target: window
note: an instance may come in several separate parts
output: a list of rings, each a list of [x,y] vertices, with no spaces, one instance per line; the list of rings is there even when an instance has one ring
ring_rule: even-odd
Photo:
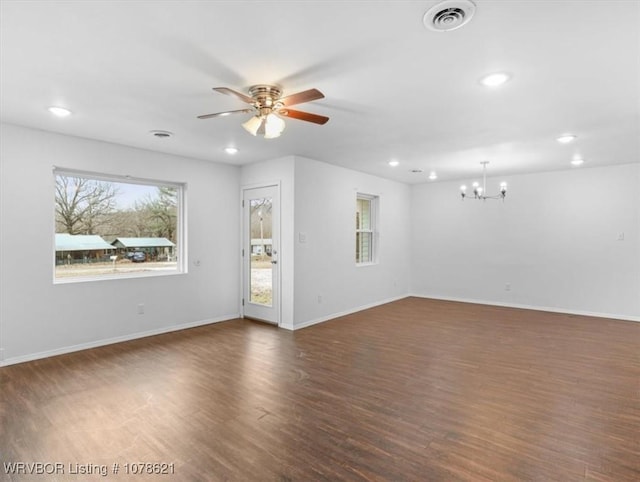
[[[376,222],[376,214],[378,197],[364,194],[358,194],[356,201],[356,264],[370,264],[375,262],[376,248],[375,244]]]
[[[173,183],[55,169],[54,173],[55,183],[55,230],[54,281],[58,282],[169,274],[183,272],[182,225],[183,185]]]

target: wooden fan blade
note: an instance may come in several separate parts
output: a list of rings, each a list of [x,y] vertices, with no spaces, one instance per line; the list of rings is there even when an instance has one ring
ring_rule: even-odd
[[[253,98],[241,93],[225,87],[217,87],[212,89],[224,94],[233,96],[247,103],[252,104],[256,102]]]
[[[319,90],[315,89],[308,90],[279,99],[278,102],[282,103],[285,106],[289,106],[312,101],[324,98],[324,94],[322,94]]]
[[[225,116],[237,113],[252,113],[254,109],[243,109],[239,110],[230,111],[201,115],[196,118],[201,119],[209,119],[209,118]]]
[[[322,125],[326,123],[329,119],[329,117],[319,115],[301,111],[289,109],[282,109],[276,112],[283,116],[314,123]]]

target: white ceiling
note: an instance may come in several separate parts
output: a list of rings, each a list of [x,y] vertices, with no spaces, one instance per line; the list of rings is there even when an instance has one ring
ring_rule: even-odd
[[[469,24],[450,32],[433,32],[423,27],[422,16],[436,1],[72,1],[1,1],[1,116],[5,122],[217,162],[242,164],[294,154],[406,182],[426,182],[429,171],[437,171],[439,181],[477,177],[483,160],[490,160],[489,176],[566,169],[573,155],[585,157],[584,167],[640,162],[640,2],[632,0],[534,1],[475,0],[477,11]],[[294,107],[332,118],[324,127],[288,118],[286,131],[278,139],[253,138],[240,126],[248,114],[201,120],[196,115],[247,107],[240,100],[212,91],[212,87],[224,86],[244,92],[257,83],[281,84],[286,95],[312,88],[320,89],[327,98]],[[505,70],[513,75],[512,82],[491,91],[478,83],[485,73]],[[68,107],[75,114],[65,119],[54,118],[46,109],[53,104]],[[566,131],[579,135],[571,145],[560,145],[555,138]],[[157,128],[175,133],[171,139],[156,139],[148,133]],[[225,154],[222,148],[232,145],[241,151],[233,157]],[[387,162],[396,158],[401,164],[393,169]]]

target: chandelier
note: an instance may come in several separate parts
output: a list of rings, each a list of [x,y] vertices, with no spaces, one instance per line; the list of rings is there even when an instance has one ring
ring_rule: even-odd
[[[486,195],[486,172],[487,164],[489,164],[489,161],[483,161],[480,163],[483,167],[483,181],[482,186],[477,182],[472,183],[473,191],[473,195],[475,199],[485,200],[488,199],[500,199],[504,200],[506,196],[507,188],[507,182],[500,182],[500,190],[499,194],[495,195]],[[460,188],[462,200],[464,200],[467,196],[466,192],[467,188],[467,185],[462,185]]]

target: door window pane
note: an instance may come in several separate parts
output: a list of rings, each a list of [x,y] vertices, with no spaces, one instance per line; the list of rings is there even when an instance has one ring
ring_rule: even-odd
[[[250,200],[250,293],[249,302],[267,306],[273,306],[273,285],[272,242],[272,198],[258,198]]]

